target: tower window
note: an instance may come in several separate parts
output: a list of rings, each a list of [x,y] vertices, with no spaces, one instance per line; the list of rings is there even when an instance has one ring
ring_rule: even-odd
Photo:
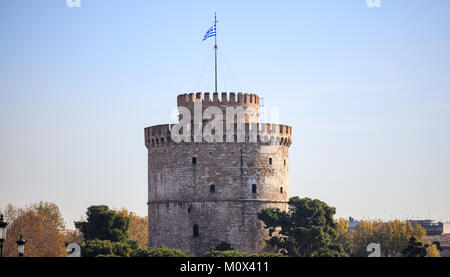
[[[194,225],[193,228],[193,237],[199,237],[199,229],[198,225]]]
[[[215,193],[215,186],[216,185],[212,184],[210,186],[210,191],[211,193]]]
[[[188,208],[188,213],[191,213],[192,209],[192,205],[191,204]]]
[[[272,165],[272,158],[269,158],[269,164]]]
[[[256,194],[257,190],[256,184],[253,184],[252,187],[252,193],[255,194]]]
[[[196,157],[192,157],[192,164],[195,165],[197,164],[197,161]]]
[[[286,166],[286,159],[284,159],[284,166]]]
[[[283,194],[283,187],[280,187],[280,193]]]

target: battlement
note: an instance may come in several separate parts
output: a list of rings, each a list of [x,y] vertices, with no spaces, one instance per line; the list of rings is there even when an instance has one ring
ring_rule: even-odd
[[[223,131],[223,142],[229,143],[230,142],[252,142],[251,136],[256,134],[255,142],[263,144],[274,144],[283,145],[289,147],[292,142],[292,127],[287,125],[266,123],[259,124],[257,123],[245,123],[243,130],[245,130],[241,138],[238,129],[238,123],[233,123],[234,130],[232,135],[226,133],[226,125],[224,122]],[[145,128],[145,144],[147,148],[152,147],[160,146],[173,143],[171,135],[171,130],[175,124],[165,124],[163,125],[157,125]],[[194,131],[195,123],[187,125],[190,134],[188,142],[183,141],[182,143],[199,143],[194,141],[195,132]],[[206,142],[204,138],[198,138],[198,142]],[[202,130],[205,130],[205,126],[209,123],[202,123]],[[256,128],[256,132],[252,132],[253,128]]]
[[[180,94],[177,98],[177,102],[178,106],[188,106],[192,105],[196,102],[200,101],[206,105],[215,105],[238,106],[259,106],[259,99],[258,95],[254,94],[245,93],[239,92],[240,93],[229,92],[231,93],[223,92],[221,94],[221,99],[219,99],[219,93],[212,93],[212,99],[211,97],[211,93],[207,92],[203,93],[199,92],[198,93]]]

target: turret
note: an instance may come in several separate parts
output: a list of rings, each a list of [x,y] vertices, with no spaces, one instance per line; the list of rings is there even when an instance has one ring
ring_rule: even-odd
[[[219,100],[219,93],[213,93],[211,99],[211,93],[207,92],[204,93],[199,92],[195,93],[183,94],[178,95],[177,100],[177,107],[185,107],[189,109],[191,113],[193,120],[194,108],[195,103],[202,103],[202,112],[209,107],[214,106],[219,107],[223,112],[223,116],[225,120],[226,108],[230,107],[236,108],[241,107],[249,112],[246,114],[245,122],[259,122],[259,115],[258,111],[259,107],[259,99],[258,95],[254,94],[244,93],[240,92],[236,94],[237,93],[232,92],[228,93],[223,91]]]

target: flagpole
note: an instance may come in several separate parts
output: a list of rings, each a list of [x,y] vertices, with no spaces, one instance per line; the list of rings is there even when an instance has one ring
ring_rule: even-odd
[[[217,27],[216,25],[217,21],[216,16],[216,12],[215,14],[215,22],[214,20],[215,26],[215,44],[214,48],[215,52],[215,90],[216,94],[218,92],[217,85]]]

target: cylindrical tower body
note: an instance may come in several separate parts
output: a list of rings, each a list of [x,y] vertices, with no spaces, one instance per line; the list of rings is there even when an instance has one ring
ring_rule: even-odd
[[[267,207],[276,207],[286,211],[289,189],[288,170],[289,166],[288,151],[292,136],[292,128],[288,126],[263,124],[257,128],[269,131],[267,135],[275,143],[270,145],[259,136],[254,143],[247,136],[244,142],[238,142],[236,136],[232,142],[183,142],[175,143],[171,138],[172,125],[157,125],[145,129],[145,140],[148,151],[148,204],[149,226],[149,247],[157,247],[166,246],[190,251],[196,255],[201,255],[211,247],[217,245],[223,241],[230,243],[236,250],[254,253],[264,251],[270,251],[265,242],[269,236],[268,231],[264,229],[261,221],[257,219],[257,214],[260,209]],[[248,117],[244,127],[249,130],[249,124],[257,119],[257,115]],[[184,96],[178,97],[178,106],[187,104],[179,99]]]

